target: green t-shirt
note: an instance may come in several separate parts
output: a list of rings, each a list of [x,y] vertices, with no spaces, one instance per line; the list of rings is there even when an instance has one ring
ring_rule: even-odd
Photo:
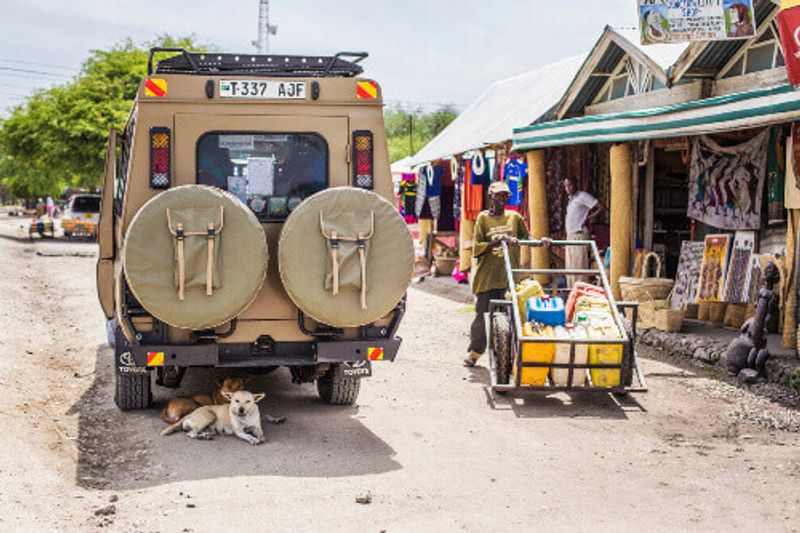
[[[494,289],[508,289],[508,281],[505,269],[502,244],[488,251],[487,249],[489,244],[502,235],[506,235],[520,239],[528,239],[528,230],[523,218],[519,213],[512,211],[504,211],[503,215],[495,216],[490,215],[489,211],[483,211],[478,216],[475,226],[473,244],[473,254],[476,259],[476,268],[473,278],[473,293],[477,294]],[[519,246],[511,246],[509,252],[512,268],[518,268],[520,255]]]

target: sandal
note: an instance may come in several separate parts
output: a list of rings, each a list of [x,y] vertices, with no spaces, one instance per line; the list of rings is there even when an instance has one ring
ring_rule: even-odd
[[[481,354],[477,354],[473,352],[468,355],[463,361],[465,367],[471,368],[475,366]]]

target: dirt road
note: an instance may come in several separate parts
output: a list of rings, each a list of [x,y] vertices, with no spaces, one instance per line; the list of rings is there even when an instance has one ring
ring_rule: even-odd
[[[93,247],[89,244],[27,243],[0,237],[0,464],[0,530],[109,528],[122,531],[377,531],[681,530],[797,531],[800,525],[800,433],[765,428],[764,415],[792,423],[798,413],[760,402],[749,394],[656,360],[644,360],[651,392],[624,402],[587,394],[493,399],[487,389],[487,369],[466,370],[459,364],[471,316],[464,304],[413,289],[409,293],[409,312],[400,334],[406,339],[397,363],[376,366],[375,377],[364,383],[357,407],[339,408],[321,404],[312,386],[293,386],[285,369],[255,380],[250,388],[268,392],[262,411],[289,417],[285,426],[265,426],[269,442],[256,448],[231,437],[208,442],[192,441],[181,435],[162,437],[157,408],[137,413],[121,413],[113,406],[111,352],[105,344],[104,323],[95,296]],[[204,391],[211,387],[212,372],[188,374],[183,391]],[[355,497],[370,492],[372,503],[358,504]],[[156,400],[162,403],[169,393],[156,387]]]

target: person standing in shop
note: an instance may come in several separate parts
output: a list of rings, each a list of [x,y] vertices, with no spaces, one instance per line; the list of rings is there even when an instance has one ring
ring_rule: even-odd
[[[565,218],[565,228],[568,240],[575,241],[592,239],[588,224],[602,214],[604,208],[598,200],[587,192],[578,190],[576,184],[575,177],[569,177],[564,180],[564,188],[568,196],[568,201]],[[565,269],[589,269],[589,248],[580,246],[566,246],[565,251]],[[568,285],[572,287],[576,281],[580,280],[582,276],[567,276]]]
[[[471,326],[470,337],[469,354],[464,360],[464,366],[473,367],[486,349],[487,341],[484,314],[488,312],[490,301],[494,299],[504,299],[508,284],[502,247],[504,241],[509,247],[509,252],[512,268],[518,268],[520,253],[518,240],[528,239],[528,229],[522,216],[517,212],[505,209],[510,197],[511,192],[507,184],[502,182],[494,182],[488,187],[489,210],[481,212],[476,220],[473,241],[473,252],[476,262],[472,288],[476,298],[476,315]]]

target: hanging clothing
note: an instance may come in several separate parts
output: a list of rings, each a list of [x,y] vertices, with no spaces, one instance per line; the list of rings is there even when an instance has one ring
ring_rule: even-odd
[[[456,231],[456,220],[454,216],[454,186],[442,186],[441,203],[441,210],[437,225],[437,231]]]
[[[523,184],[526,177],[527,179],[527,163],[520,158],[512,156],[505,161],[502,172],[503,178],[509,187],[511,194],[508,206],[518,207],[522,205],[522,200]]]
[[[464,183],[464,165],[463,161],[459,161],[455,164],[456,168],[455,174],[453,177],[454,185],[453,208],[453,216],[456,221],[460,221],[461,217],[461,210],[462,198]]]
[[[401,177],[399,190],[400,194],[400,203],[399,210],[407,224],[412,224],[417,222],[416,209],[416,197],[417,193],[416,176],[412,173],[403,173]]]
[[[468,220],[475,221],[480,213],[483,209],[483,192],[482,175],[480,175],[476,183],[472,170],[472,161],[465,161],[464,189],[463,191],[464,199],[464,218]]]
[[[424,165],[418,169],[417,192],[415,207],[415,212],[418,218],[423,218],[422,214],[423,208],[426,204],[427,192],[428,188],[427,184],[430,165]]]

